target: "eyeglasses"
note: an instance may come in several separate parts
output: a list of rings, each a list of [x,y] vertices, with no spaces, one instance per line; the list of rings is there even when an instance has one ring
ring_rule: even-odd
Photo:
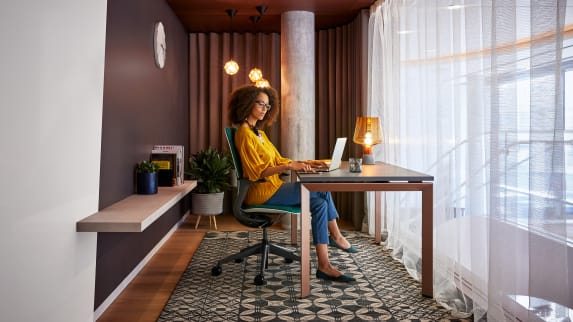
[[[269,110],[273,107],[269,104],[265,103],[265,102],[260,100],[256,100],[255,103],[261,107],[266,107],[267,110]]]

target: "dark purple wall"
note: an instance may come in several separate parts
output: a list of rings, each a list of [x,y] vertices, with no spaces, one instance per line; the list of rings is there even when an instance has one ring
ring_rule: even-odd
[[[148,158],[153,144],[184,145],[188,157],[189,144],[188,51],[188,36],[183,26],[164,0],[108,0],[105,63],[99,209],[104,208],[134,193],[134,167],[137,162]],[[181,217],[188,210],[188,200],[184,199],[170,210],[158,221],[141,233],[98,233],[95,298],[96,309]],[[167,58],[164,70],[155,66],[153,46],[154,26],[156,21],[162,21],[165,27],[167,46]]]

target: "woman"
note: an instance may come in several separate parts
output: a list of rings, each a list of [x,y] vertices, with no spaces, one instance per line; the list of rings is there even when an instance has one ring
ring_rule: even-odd
[[[279,174],[289,170],[298,170],[311,171],[315,168],[325,166],[324,162],[314,161],[295,161],[282,157],[261,128],[272,124],[279,112],[279,103],[276,91],[270,87],[262,88],[251,85],[247,85],[235,90],[232,94],[229,106],[231,123],[238,127],[235,137],[235,143],[242,162],[244,176],[255,183],[250,185],[245,201],[246,205],[264,204],[275,205],[296,206],[300,205],[300,182],[286,183],[281,180]],[[310,192],[310,201],[312,234],[318,260],[318,268],[315,276],[323,279],[344,282],[351,282],[356,279],[344,274],[331,265],[328,253],[328,245],[336,247],[344,251],[352,253],[357,251],[345,238],[341,233],[337,225],[338,214],[329,192]],[[262,179],[265,181],[256,182]]]

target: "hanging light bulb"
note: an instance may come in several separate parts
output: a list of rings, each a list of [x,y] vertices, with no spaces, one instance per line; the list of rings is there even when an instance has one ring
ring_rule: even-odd
[[[251,69],[248,76],[249,78],[252,82],[256,82],[262,79],[263,77],[262,71],[259,69],[255,67],[256,68]]]
[[[231,58],[225,63],[224,68],[225,72],[229,75],[235,75],[239,70],[239,66],[237,62],[233,59]],[[233,43],[233,18],[236,14],[238,10],[232,9],[227,9],[226,12],[229,17],[230,17],[231,25],[230,43],[231,55],[232,57]]]
[[[224,68],[225,72],[229,75],[235,75],[239,70],[239,66],[237,62],[232,59],[231,59],[225,63]]]
[[[256,81],[254,85],[260,88],[263,88],[270,87],[270,83],[266,79],[262,78],[261,79]]]
[[[260,86],[256,83],[263,80],[263,73],[259,68],[255,67],[250,70],[248,75],[249,79],[259,87],[266,87],[264,86]],[[257,6],[256,8],[259,13],[259,16],[250,16],[249,19],[253,22],[254,28],[254,34],[256,34],[256,29],[257,24],[262,18],[262,16],[266,10],[267,6]],[[256,55],[255,59],[258,64],[260,47],[258,44],[258,37],[255,43],[255,51]],[[266,82],[266,83],[268,87],[268,82]]]

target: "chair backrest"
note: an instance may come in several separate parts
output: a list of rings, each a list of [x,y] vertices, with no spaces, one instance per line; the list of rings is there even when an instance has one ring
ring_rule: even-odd
[[[237,128],[231,127],[227,127],[226,129],[225,127],[225,132],[226,138],[228,143],[232,158],[235,169],[236,176],[239,181],[242,177],[242,166],[240,158],[240,156],[235,146],[234,140],[234,136],[237,130]]]
[[[233,127],[225,128],[225,133],[231,154],[237,178],[237,194],[235,199],[233,202],[233,214],[238,221],[243,224],[250,227],[266,227],[272,220],[270,218],[259,213],[246,213],[243,209],[243,204],[246,194],[251,183],[248,179],[243,178],[242,171],[242,166],[240,156],[236,148],[234,141],[234,137],[237,129]]]

